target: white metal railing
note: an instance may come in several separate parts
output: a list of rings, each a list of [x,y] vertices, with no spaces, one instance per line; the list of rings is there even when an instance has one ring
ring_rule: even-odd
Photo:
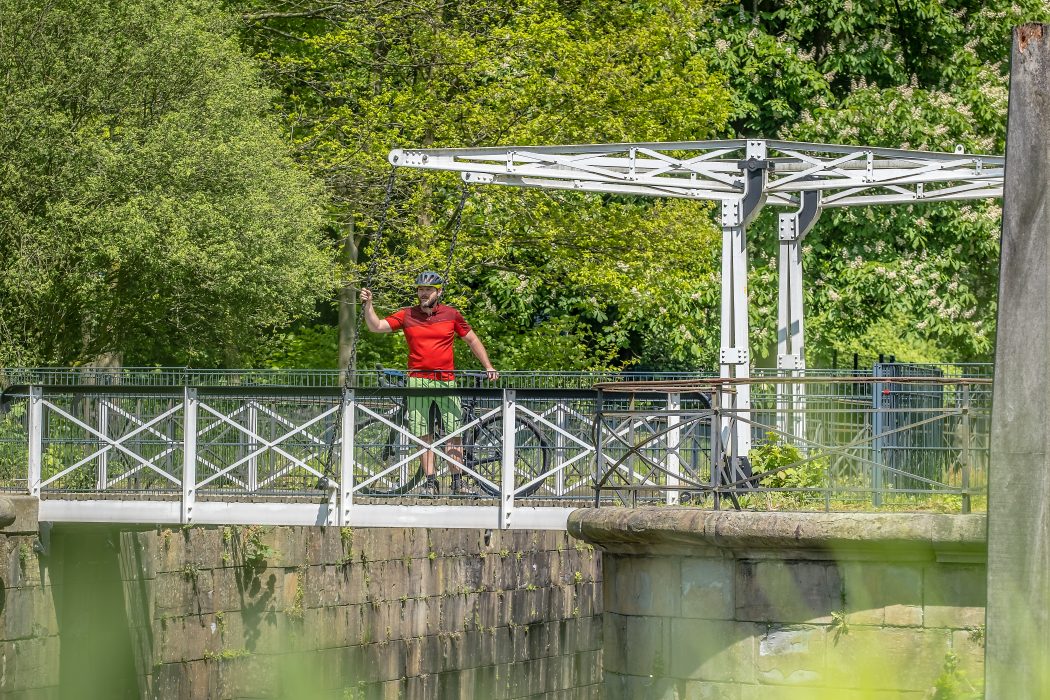
[[[589,505],[697,504],[721,507],[725,498],[749,508],[921,507],[932,499],[958,499],[957,509],[967,512],[983,496],[987,478],[988,380],[913,377],[811,378],[806,381],[780,377],[750,380],[753,402],[749,411],[736,409],[731,398],[736,382],[714,379],[600,385],[595,389],[445,389],[462,397],[463,419],[455,429],[430,440],[413,434],[405,425],[405,395],[422,390],[371,387],[342,391],[329,388],[157,387],[23,387],[0,406],[0,487],[41,496],[43,519],[131,522],[461,526],[466,527],[563,527],[570,509]],[[467,475],[479,492],[477,497],[417,498],[423,479],[418,463],[426,450],[434,453],[438,476],[446,483],[453,469]],[[748,431],[756,446],[748,456],[734,453],[736,431]]]

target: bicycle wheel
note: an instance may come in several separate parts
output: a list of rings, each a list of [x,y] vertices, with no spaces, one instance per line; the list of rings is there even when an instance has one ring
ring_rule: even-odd
[[[354,442],[355,454],[355,483],[362,483],[404,459],[415,450],[415,445],[409,442],[402,433],[383,422],[372,418],[367,418],[358,422],[355,428]],[[365,495],[402,495],[410,492],[418,486],[423,480],[422,468],[418,460],[413,460],[378,479],[362,489]]]
[[[503,455],[503,422],[501,416],[492,416],[468,433],[470,437],[469,444],[464,446],[465,465],[498,486],[501,482],[500,474]],[[551,450],[549,444],[533,421],[520,417],[515,420],[515,485],[530,481],[537,476],[548,471],[551,458]],[[499,496],[499,489],[479,481],[478,487],[488,495]],[[530,485],[519,497],[532,495],[538,491],[543,481]]]

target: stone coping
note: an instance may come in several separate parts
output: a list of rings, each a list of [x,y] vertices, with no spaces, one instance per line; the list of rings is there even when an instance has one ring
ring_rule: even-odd
[[[962,561],[984,562],[987,557],[986,518],[984,514],[958,515],[919,513],[828,513],[712,511],[681,507],[576,509],[568,518],[568,531],[574,536],[612,553],[720,555],[739,558],[872,559]]]
[[[39,499],[31,496],[6,493],[0,495],[0,535],[27,534],[34,534],[38,531]],[[0,601],[0,611],[2,611],[2,601]]]

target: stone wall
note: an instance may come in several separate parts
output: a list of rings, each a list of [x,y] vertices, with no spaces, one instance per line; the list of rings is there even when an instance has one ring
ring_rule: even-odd
[[[361,700],[368,698],[597,698],[601,691],[601,557],[593,548],[561,532],[234,526],[228,527],[142,528],[64,524],[39,530],[35,498],[0,498],[0,697],[6,699],[273,698]]]
[[[43,564],[38,551],[37,500],[28,498],[0,497],[0,613],[0,696],[11,698],[43,696],[56,693],[60,682],[58,665],[54,663],[59,651],[58,627],[54,600],[62,591],[55,581],[60,579],[60,571]]]
[[[928,698],[938,687],[941,698],[972,697],[964,692],[982,686],[985,574],[984,516],[736,513],[661,508],[653,509],[578,511],[570,517],[570,531],[603,549],[605,629],[604,657],[605,699],[640,698],[812,699],[817,698]]]
[[[111,542],[123,585],[126,643],[140,694],[156,698],[575,698],[598,697],[601,680],[601,560],[596,551],[562,532],[286,527],[193,527],[140,530],[98,530],[88,537]],[[85,537],[85,526],[57,526],[52,538],[59,553],[63,541]],[[63,549],[67,570],[77,551],[90,549],[81,544]]]

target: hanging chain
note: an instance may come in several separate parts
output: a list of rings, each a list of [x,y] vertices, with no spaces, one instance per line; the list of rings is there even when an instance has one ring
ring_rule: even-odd
[[[397,166],[392,166],[386,183],[384,199],[379,220],[369,239],[371,255],[363,281],[362,288],[370,287],[378,265],[378,251],[386,225],[394,188]],[[325,489],[329,487],[329,475],[333,473],[332,465],[335,447],[336,435],[341,426],[345,409],[345,401],[341,395],[339,410],[336,415],[336,420],[332,428],[332,436],[327,445],[322,474],[318,482],[318,488]],[[360,309],[356,320],[349,357],[344,373],[343,389],[344,393],[353,387],[352,375],[356,370],[357,347],[364,315],[363,309]]]
[[[381,242],[386,225],[394,188],[397,166],[391,166],[385,189],[384,200],[379,221],[370,238],[369,245],[372,254],[363,280],[362,288],[370,288],[378,265],[378,247]],[[364,318],[363,306],[357,315],[348,362],[344,374],[344,389],[350,389],[352,375],[356,370],[357,348]]]
[[[469,187],[466,182],[462,182],[461,193],[460,198],[451,218],[445,228],[446,234],[450,229],[452,236],[450,240],[448,255],[443,278],[447,289],[458,238],[458,234],[462,224],[462,213],[466,202],[470,194]]]

